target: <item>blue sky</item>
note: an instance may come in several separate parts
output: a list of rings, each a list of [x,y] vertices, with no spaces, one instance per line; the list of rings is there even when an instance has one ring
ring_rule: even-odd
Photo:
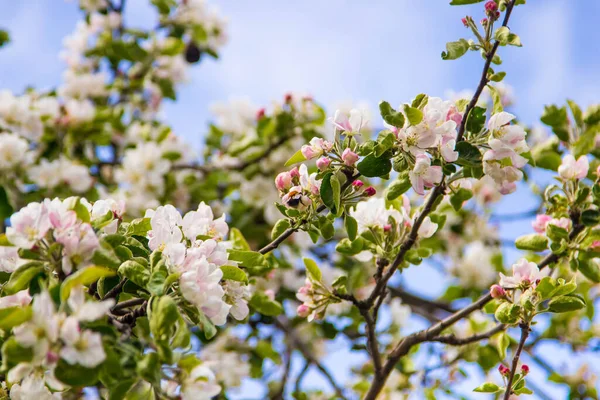
[[[207,60],[191,70],[189,83],[180,89],[178,102],[167,104],[165,110],[166,119],[174,126],[176,132],[198,147],[210,116],[208,104],[234,96],[247,96],[258,104],[267,104],[291,91],[309,93],[326,107],[344,100],[366,101],[374,108],[381,99],[398,105],[421,92],[442,97],[447,90],[475,89],[483,63],[478,54],[472,52],[458,61],[443,61],[439,56],[446,42],[469,36],[459,19],[468,13],[478,21],[482,16],[482,5],[450,7],[447,0],[401,0],[373,1],[313,0],[295,1],[267,0],[245,1],[213,1],[229,21],[229,40],[218,61]],[[600,14],[600,2],[596,0],[530,0],[527,5],[516,9],[511,20],[510,28],[521,36],[524,48],[500,48],[500,54],[505,63],[495,69],[507,71],[506,82],[514,87],[518,102],[512,109],[521,120],[531,124],[538,121],[544,104],[561,102],[570,97],[585,106],[599,100],[600,31],[597,27],[597,18]],[[48,89],[59,83],[64,66],[58,57],[62,38],[71,32],[80,15],[75,1],[47,0],[3,1],[0,27],[10,31],[13,42],[0,52],[0,87],[20,92],[28,85]],[[126,22],[134,26],[152,26],[155,17],[146,0],[129,0]],[[409,270],[406,281],[427,282],[427,293],[434,297],[442,286],[429,284],[442,278],[435,270],[422,267],[418,270]],[[524,194],[506,197],[500,205],[503,211],[530,209],[531,202]],[[511,238],[530,231],[528,222],[503,224],[502,237]],[[321,385],[318,374],[311,374],[309,381]],[[333,369],[340,358],[327,361]]]

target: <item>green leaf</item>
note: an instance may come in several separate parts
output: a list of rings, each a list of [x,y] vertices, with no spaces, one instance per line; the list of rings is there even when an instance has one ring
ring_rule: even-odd
[[[1,233],[3,234],[0,234],[0,246],[5,247],[11,247],[13,246],[7,238],[6,234],[5,233]]]
[[[383,157],[376,157],[373,155],[369,155],[357,164],[357,168],[360,173],[364,176],[369,177],[381,177],[387,175],[391,170],[392,165],[390,159]]]
[[[417,95],[411,104],[411,107],[416,108],[422,110],[428,102],[428,97],[426,94],[422,93],[418,95]]]
[[[412,107],[408,105],[404,105],[404,112],[411,126],[412,125],[418,125],[423,119],[423,112],[417,108]]]
[[[386,190],[386,200],[391,201],[397,198],[406,192],[411,188],[411,185],[408,173],[401,173],[396,180],[389,185]]]
[[[496,393],[502,390],[501,389],[498,385],[490,382],[487,382],[483,384],[474,389],[473,392],[488,393]]]
[[[471,144],[465,141],[460,141],[456,146],[456,150],[459,154],[459,158],[457,159],[456,164],[463,166],[470,167],[479,167],[482,162],[482,156],[478,148]]]
[[[542,278],[540,282],[536,287],[536,292],[540,295],[543,300],[549,298],[552,292],[555,290],[556,284],[555,280],[551,277],[547,276],[543,278]]]
[[[249,303],[250,306],[260,313],[267,316],[275,316],[279,315],[283,313],[283,309],[282,305],[278,302],[269,298],[266,294],[260,292],[256,292],[251,299]]]
[[[132,221],[127,228],[126,235],[131,236],[146,236],[148,231],[152,229],[151,225],[150,218],[139,218]]]
[[[507,350],[510,344],[510,339],[509,335],[505,332],[503,332],[499,335],[497,344],[499,357],[502,359],[505,359],[507,354]]]
[[[544,112],[541,118],[541,122],[551,127],[553,132],[558,138],[560,140],[564,142],[569,142],[569,124],[566,107],[559,108],[554,105],[550,105],[544,107]]]
[[[346,213],[344,223],[346,231],[348,235],[348,237],[351,241],[356,239],[358,227],[357,222],[353,217]]]
[[[0,188],[0,221],[1,221],[9,217],[13,214],[14,210],[8,199],[8,198],[7,194],[5,190],[1,185]],[[0,42],[0,48],[2,44]]]
[[[489,78],[489,80],[495,82],[499,82],[503,80],[506,75],[506,72],[500,72],[492,74]]]
[[[231,228],[230,230],[229,237],[230,239],[233,243],[233,248],[237,250],[251,250],[250,246],[239,229],[235,228]]]
[[[519,36],[511,32],[508,27],[503,26],[497,29],[494,35],[494,39],[498,41],[501,46],[510,45],[521,47],[522,45]]]
[[[583,113],[581,109],[573,100],[567,99],[567,104],[568,104],[571,111],[576,122],[579,126],[583,125]]]
[[[289,220],[284,218],[277,221],[273,228],[271,232],[271,239],[274,240],[283,234],[291,225]]]
[[[181,318],[177,305],[173,299],[169,296],[154,297],[150,304],[151,310],[149,317],[150,329],[153,335],[157,340],[164,341],[170,340],[174,330],[174,326],[178,323]]]
[[[261,266],[265,263],[265,257],[260,253],[251,251],[229,250],[229,259],[235,261],[241,262],[244,266],[248,267]]]
[[[518,249],[523,250],[528,250],[536,252],[545,251],[548,247],[548,239],[546,236],[538,234],[529,234],[520,237],[516,239],[515,244]]]
[[[158,354],[155,352],[149,352],[144,355],[141,360],[139,360],[136,366],[136,370],[137,374],[141,376],[145,380],[155,385],[159,385],[161,377],[161,365]]]
[[[454,209],[457,211],[461,209],[464,202],[468,200],[473,197],[473,193],[469,190],[464,188],[459,188],[450,198],[450,202]]]
[[[24,347],[19,344],[14,336],[11,336],[3,343],[2,348],[2,357],[3,369],[7,369],[7,370],[21,362],[28,362],[32,360],[33,356],[33,348]]]
[[[404,116],[401,112],[395,111],[393,107],[386,101],[382,101],[379,105],[381,115],[385,122],[395,127],[401,128],[404,126],[405,120]]]
[[[286,167],[306,160],[306,159],[302,153],[301,150],[299,150],[289,159],[288,159],[284,165]]]
[[[79,364],[71,365],[62,359],[59,359],[54,372],[56,378],[60,381],[70,386],[79,387],[94,386],[98,381],[98,376],[101,368],[101,364],[93,368],[87,368]]]
[[[363,250],[364,242],[362,238],[359,237],[353,241],[345,238],[340,240],[336,246],[336,251],[342,254],[351,255],[355,255],[359,253]]]
[[[247,275],[243,270],[236,266],[229,265],[225,265],[220,267],[223,273],[222,279],[231,280],[246,283],[248,283],[248,279]]]
[[[600,211],[592,209],[588,209],[588,210],[583,211],[581,215],[581,220],[584,225],[592,227],[598,225],[600,222]]]
[[[315,281],[319,281],[320,282],[322,278],[322,275],[320,270],[317,264],[312,259],[308,258],[303,258],[304,263],[309,274]]]
[[[129,260],[122,263],[118,270],[119,275],[124,276],[137,285],[141,287],[146,287],[149,281],[150,277],[150,272],[148,268],[141,264],[133,260]]]
[[[485,124],[486,118],[486,109],[482,107],[476,106],[470,111],[467,121],[466,126],[467,131],[474,133],[479,133],[483,128]]]
[[[114,270],[99,266],[90,265],[68,276],[62,284],[61,286],[60,295],[62,301],[64,301],[68,298],[73,287],[80,285],[85,286],[97,281],[101,278],[117,275]]]
[[[568,312],[578,310],[583,308],[587,305],[584,300],[577,296],[570,295],[566,295],[557,297],[551,300],[548,304],[549,311],[553,312],[558,313]]]
[[[340,200],[340,184],[338,179],[333,173],[329,172],[323,177],[320,190],[320,194],[323,202],[331,211],[334,214],[336,214],[339,208]]]
[[[199,321],[198,325],[202,331],[204,335],[204,337],[208,340],[212,339],[217,333],[217,329],[214,324],[210,321],[210,319],[203,314],[205,313],[200,312],[199,315]]]
[[[7,331],[14,327],[22,324],[30,319],[32,315],[32,310],[30,305],[22,307],[23,306],[17,306],[0,309],[0,329]]]
[[[489,91],[492,98],[493,106],[492,110],[492,114],[497,114],[503,111],[503,107],[500,94],[496,88],[497,87],[495,87],[491,85],[487,85]]]
[[[593,282],[600,283],[600,268],[598,264],[594,261],[590,260],[584,260],[580,259],[579,261],[578,270],[587,278]]]
[[[461,57],[468,51],[470,46],[468,41],[464,39],[459,39],[461,40],[446,43],[446,51],[441,54],[442,59],[447,60],[452,60],[457,59]]]
[[[495,313],[495,317],[499,322],[507,324],[513,324],[517,322],[520,316],[521,312],[521,307],[517,305],[505,302],[498,307]]]
[[[9,43],[10,41],[10,37],[9,33],[5,30],[0,30],[0,47],[2,47]]]
[[[163,295],[165,288],[165,282],[168,276],[168,271],[163,260],[161,260],[156,266],[152,268],[152,272],[149,280],[146,287],[154,295]]]
[[[24,289],[28,288],[30,283],[32,279],[40,273],[44,271],[44,267],[40,262],[34,261],[22,265],[17,268],[11,275],[9,281],[5,284],[3,288],[3,292],[8,295],[14,294]]]
[[[117,270],[121,263],[121,259],[117,255],[113,249],[110,244],[101,240],[100,245],[93,254],[91,260],[95,265],[103,266]],[[132,252],[127,249],[130,253]]]

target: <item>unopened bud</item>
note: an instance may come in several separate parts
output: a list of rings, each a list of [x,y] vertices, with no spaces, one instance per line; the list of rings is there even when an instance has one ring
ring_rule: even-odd
[[[498,6],[495,1],[491,0],[485,4],[485,9],[486,13],[494,13],[498,10]]]
[[[257,120],[261,120],[265,115],[265,110],[266,109],[262,108],[258,110],[256,117]]]
[[[286,94],[284,100],[286,104],[290,104],[292,101],[292,95],[293,94],[290,93]]]
[[[480,22],[482,26],[486,26],[488,24],[488,20],[487,18],[483,18]]]
[[[309,307],[303,304],[297,308],[297,313],[299,317],[306,317],[310,314],[310,310]]]
[[[528,365],[524,364],[521,367],[521,371],[523,375],[527,375],[528,374],[530,369]]]
[[[352,182],[352,186],[357,189],[359,189],[365,184],[362,181],[357,179],[358,180],[356,180]]]
[[[384,232],[388,233],[387,232],[391,231],[392,227],[390,224],[386,224],[386,226],[385,224],[383,228]]]
[[[376,190],[375,188],[371,186],[372,187],[368,187],[364,190],[364,194],[369,197],[374,196],[376,194]]]
[[[320,157],[316,162],[316,164],[319,170],[322,171],[326,170],[329,166],[331,162],[331,161],[329,158],[325,157]]]
[[[498,372],[499,371],[501,375],[505,375],[505,376],[509,374],[510,373],[510,369],[504,365],[502,364],[500,364],[498,368]]]
[[[468,21],[466,17],[463,17],[461,20],[464,26],[466,27],[470,26],[468,24]]]
[[[495,284],[491,287],[490,291],[492,298],[502,298],[506,295],[506,291],[499,285]]]

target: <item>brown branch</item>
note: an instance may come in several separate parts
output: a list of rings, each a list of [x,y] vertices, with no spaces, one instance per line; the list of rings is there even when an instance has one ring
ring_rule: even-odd
[[[135,298],[133,299],[127,300],[116,304],[116,305],[111,308],[111,311],[117,311],[122,309],[131,307],[143,304],[146,300],[142,298]]]
[[[504,324],[500,324],[485,332],[462,338],[457,337],[453,334],[441,335],[431,338],[430,341],[438,342],[456,346],[461,346],[481,341],[481,340],[488,339],[495,334],[504,330],[508,327]]]
[[[521,337],[518,346],[514,355],[506,389],[504,400],[508,400],[512,392],[512,386],[521,353],[523,349],[526,340],[528,336],[530,331],[529,324],[524,323],[520,324],[521,332]]]
[[[447,303],[440,301],[426,299],[418,296],[412,293],[408,292],[401,288],[389,287],[388,288],[391,297],[397,297],[401,299],[403,303],[412,306],[417,306],[430,313],[433,313],[440,310],[446,312],[453,313],[456,311]]]
[[[486,60],[484,64],[483,72],[476,90],[471,100],[466,107],[458,132],[457,139],[457,143],[463,139],[467,121],[470,113],[476,105],[483,90],[489,81],[487,75],[493,59],[500,44],[499,41],[495,41],[490,51],[486,55]],[[515,0],[510,0],[506,6],[506,10],[503,22],[501,27],[506,27],[508,23],[512,10],[515,4]]]
[[[107,292],[103,298],[103,300],[111,299],[112,298],[116,298],[121,292],[124,285],[127,281],[127,279],[123,277],[117,285]]]
[[[359,309],[361,314],[365,320],[366,325],[365,327],[365,331],[367,339],[367,347],[372,359],[375,373],[375,379],[377,379],[381,373],[382,367],[381,355],[379,351],[379,347],[377,338],[375,330],[376,321],[370,313],[369,310],[363,309]]]

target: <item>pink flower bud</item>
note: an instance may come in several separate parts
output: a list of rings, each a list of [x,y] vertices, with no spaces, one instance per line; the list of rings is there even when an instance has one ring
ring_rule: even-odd
[[[390,224],[386,224],[386,226],[385,224],[383,228],[384,232],[388,233],[387,232],[391,231],[392,226]]]
[[[292,179],[295,178],[299,178],[300,176],[300,175],[299,171],[297,167],[294,167],[293,169],[289,171],[290,176]]]
[[[461,20],[464,26],[467,27],[469,26],[468,23],[466,16],[465,18],[464,16]]]
[[[485,9],[486,13],[494,13],[497,11],[498,7],[498,6],[495,1],[491,0],[485,4]]]
[[[271,289],[265,290],[265,294],[272,302],[275,298],[275,292]]]
[[[308,316],[310,314],[310,310],[309,307],[303,304],[297,308],[297,312],[298,316],[303,318]]]
[[[359,189],[365,184],[362,181],[357,179],[358,180],[356,180],[352,182],[352,186],[357,189]]]
[[[57,362],[58,362],[59,358],[58,354],[52,351],[48,351],[46,354],[46,360],[48,364],[53,364]]]
[[[258,110],[256,117],[257,120],[261,120],[265,115],[265,110],[266,109],[262,108]]]
[[[528,365],[524,364],[521,367],[521,371],[523,375],[527,375],[529,373],[530,369]]]
[[[286,104],[290,104],[291,103],[293,98],[291,93],[287,93],[289,94],[286,94],[284,100]]]
[[[301,152],[305,158],[305,159],[309,160],[317,156],[318,154],[311,146],[307,145],[303,145],[301,148]]]
[[[482,18],[484,19],[481,19],[480,23],[482,26],[486,26],[488,23],[488,19],[486,18]]]
[[[600,240],[596,240],[594,241],[593,241],[590,247],[595,251],[596,251],[600,250]]]
[[[322,171],[326,170],[329,166],[331,162],[332,161],[328,158],[326,157],[322,157],[317,160],[316,164],[319,170]]]
[[[351,166],[352,166],[358,161],[359,157],[358,155],[349,148],[347,148],[343,151],[342,155],[342,159],[346,165]]]
[[[501,298],[505,296],[506,294],[505,290],[499,285],[495,284],[493,284],[490,290],[492,298]]]
[[[369,197],[374,196],[376,194],[376,190],[375,188],[371,186],[372,187],[368,187],[364,190],[364,194]]]
[[[499,371],[501,375],[508,375],[510,373],[510,369],[502,364],[500,364],[498,368],[498,372]]]
[[[277,175],[277,176],[275,180],[275,184],[278,190],[283,191],[290,188],[292,184],[292,180],[291,173],[286,172],[282,172]]]

